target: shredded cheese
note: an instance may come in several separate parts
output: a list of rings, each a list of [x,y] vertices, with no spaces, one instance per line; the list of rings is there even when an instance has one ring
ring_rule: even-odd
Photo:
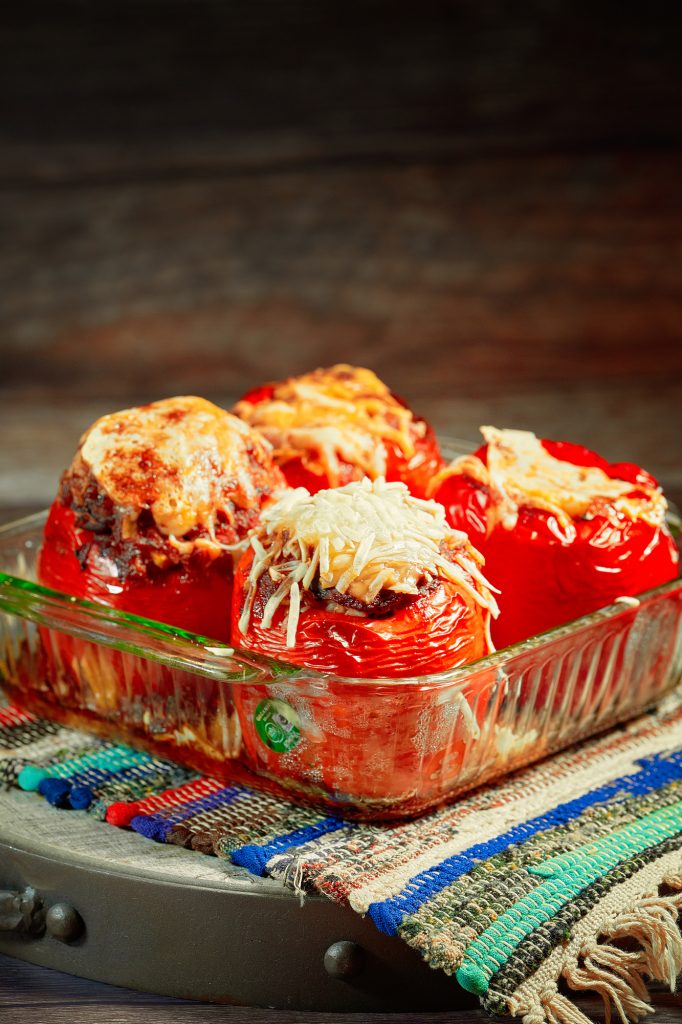
[[[206,548],[218,545],[215,535],[218,511],[230,518],[235,508],[247,509],[260,506],[270,484],[280,481],[279,471],[272,466],[270,447],[239,419],[201,398],[182,396],[107,415],[98,420],[84,435],[70,472],[74,474],[83,469],[91,473],[101,489],[123,513],[127,534],[134,535],[136,519],[144,508],[150,510],[157,527],[182,554],[187,552],[189,544],[181,539],[194,528],[203,528],[208,536],[196,541]]]
[[[660,489],[611,478],[600,468],[575,465],[553,457],[532,432],[516,430],[501,430],[486,425],[480,429],[487,444],[487,467],[474,455],[458,458],[431,482],[432,494],[446,477],[455,474],[464,474],[487,486],[495,500],[494,513],[498,521],[507,529],[514,529],[521,507],[537,508],[552,513],[565,539],[571,539],[575,534],[574,520],[599,514],[614,519],[621,517],[659,527],[664,522],[667,504]]]
[[[438,579],[452,581],[487,611],[487,630],[490,616],[497,616],[497,606],[490,586],[481,572],[482,556],[473,548],[465,534],[451,529],[446,522],[444,509],[438,503],[414,498],[404,484],[365,479],[340,488],[321,491],[312,496],[304,488],[292,489],[263,511],[260,527],[250,540],[254,553],[239,628],[243,635],[249,627],[258,582],[266,572],[277,586],[263,609],[261,627],[270,628],[279,605],[287,604],[287,647],[295,646],[302,596],[319,577],[319,588],[347,595],[369,606],[382,589],[401,594],[418,595],[422,586]],[[357,614],[359,609],[343,609]]]
[[[233,412],[262,433],[273,446],[276,461],[280,464],[298,456],[311,471],[324,473],[331,487],[339,485],[344,466],[353,465],[359,474],[375,479],[386,474],[386,442],[394,443],[409,460],[415,455],[414,439],[425,435],[426,425],[395,399],[386,385],[371,370],[340,364],[327,369],[322,369],[273,385],[274,391],[271,399],[257,402],[240,401]]]

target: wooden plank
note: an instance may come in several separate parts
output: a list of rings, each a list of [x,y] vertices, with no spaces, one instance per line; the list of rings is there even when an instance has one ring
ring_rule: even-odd
[[[191,1003],[143,994],[73,977],[0,955],[0,1008],[11,1014],[12,1024],[99,1024],[176,1024],[202,1024],[208,1022],[227,1024],[341,1024],[352,1019],[353,1024],[446,1024],[449,1020],[461,1024],[482,1024],[490,1018],[479,1010],[450,1011],[446,1013],[394,1014],[358,1014],[348,1015],[299,1012]],[[658,1024],[678,1024],[682,1013],[682,1000],[679,995],[656,992],[652,999]],[[578,996],[575,1004],[594,1020],[602,1020],[601,1001]]]
[[[46,504],[81,432],[95,416],[117,407],[174,393],[198,393],[227,404],[254,383],[341,359],[371,366],[443,431],[474,438],[480,422],[522,427],[592,445],[613,459],[629,458],[648,466],[669,487],[682,487],[677,424],[682,396],[681,156],[615,156],[475,161],[466,165],[344,168],[178,183],[163,182],[5,191],[0,223],[1,357],[1,502]]]
[[[621,4],[616,17],[611,6],[534,0],[521,9],[500,3],[386,0],[283,4],[277,0],[101,2],[92,11],[75,0],[54,4],[32,0],[3,10],[3,124],[4,180],[65,180],[76,177],[112,181],[112,177],[223,171],[236,167],[258,169],[308,161],[435,158],[439,155],[676,146],[680,141],[679,7],[654,0],[646,7]]]
[[[1,222],[4,244],[1,256],[3,391],[121,397],[190,388],[232,395],[265,374],[279,376],[334,356],[366,360],[416,398],[445,392],[476,395],[598,383],[609,390],[634,379],[659,388],[682,369],[680,345],[682,204],[679,191],[682,157],[625,157],[492,161],[463,166],[347,170],[277,175],[262,181],[247,176],[210,182],[6,192]]]

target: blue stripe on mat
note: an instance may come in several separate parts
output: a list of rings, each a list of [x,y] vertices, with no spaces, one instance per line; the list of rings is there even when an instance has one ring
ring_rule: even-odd
[[[174,826],[189,819],[196,814],[211,810],[219,806],[229,805],[240,798],[244,798],[250,795],[251,791],[240,785],[233,785],[215,791],[189,802],[170,806],[167,812],[159,812],[149,815],[138,815],[132,818],[130,826],[133,830],[157,842],[165,842],[168,834]]]
[[[538,833],[566,823],[577,818],[588,808],[617,796],[621,791],[624,798],[646,794],[682,777],[682,750],[667,754],[661,754],[635,762],[643,766],[640,771],[617,779],[568,802],[560,804],[549,811],[511,828],[507,832],[488,841],[477,844],[414,876],[397,896],[371,904],[367,911],[379,930],[389,935],[395,935],[405,916],[414,914],[431,899],[458,878],[472,870],[478,862],[505,851],[512,845],[522,843]]]
[[[274,855],[292,847],[300,846],[325,834],[347,827],[349,823],[335,817],[325,817],[316,824],[304,826],[289,833],[279,836],[267,844],[262,845],[250,844],[230,852],[231,859],[235,864],[246,868],[255,874],[264,875],[267,863]]]

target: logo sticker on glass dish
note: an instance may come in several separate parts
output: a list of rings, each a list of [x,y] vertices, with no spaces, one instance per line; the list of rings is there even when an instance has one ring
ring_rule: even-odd
[[[270,749],[278,753],[289,752],[297,746],[301,739],[300,720],[296,711],[287,702],[277,699],[267,699],[260,702],[256,709],[254,719],[256,730],[262,742]]]

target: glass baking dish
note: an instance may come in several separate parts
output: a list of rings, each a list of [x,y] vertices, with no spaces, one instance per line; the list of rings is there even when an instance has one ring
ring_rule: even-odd
[[[617,603],[459,669],[406,679],[355,679],[323,675],[256,656],[168,626],[42,588],[33,581],[45,512],[0,529],[0,681],[12,699],[50,717],[142,746],[213,774],[277,788],[291,797],[321,804],[340,814],[367,820],[413,815],[639,713],[672,689],[682,675],[682,583],[678,580]]]

